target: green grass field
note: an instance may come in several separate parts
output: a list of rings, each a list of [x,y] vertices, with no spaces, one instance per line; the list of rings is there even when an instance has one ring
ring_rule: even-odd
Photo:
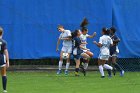
[[[119,74],[119,72],[115,77],[109,78],[107,77],[103,79],[100,78],[100,74],[101,73],[93,71],[95,72],[88,72],[86,77],[84,77],[81,73],[81,76],[79,77],[75,77],[73,72],[71,72],[69,76],[61,75],[57,76],[55,72],[8,72],[8,89],[7,87],[8,93],[139,93],[140,91],[140,73],[138,72],[127,72],[124,77],[120,77]],[[0,82],[1,84],[1,80]]]

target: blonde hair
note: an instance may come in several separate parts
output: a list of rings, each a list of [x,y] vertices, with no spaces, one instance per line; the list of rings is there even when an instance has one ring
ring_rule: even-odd
[[[64,26],[62,25],[58,25],[57,28],[64,28]]]

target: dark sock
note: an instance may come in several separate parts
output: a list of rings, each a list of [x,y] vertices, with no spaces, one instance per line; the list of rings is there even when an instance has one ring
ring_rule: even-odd
[[[120,71],[122,71],[123,70],[119,64],[117,63],[113,63],[114,67]]]
[[[111,76],[111,70],[109,69],[107,69],[108,75]]]
[[[75,68],[75,72],[79,72],[79,68]]]
[[[2,79],[3,89],[6,90],[7,78],[6,76],[2,76]]]

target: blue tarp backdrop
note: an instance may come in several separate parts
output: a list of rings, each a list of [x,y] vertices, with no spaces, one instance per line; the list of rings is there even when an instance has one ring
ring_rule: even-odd
[[[140,53],[139,47],[140,45],[140,41],[139,37],[140,32],[139,27],[139,20],[140,13],[137,11],[140,7],[140,0],[122,0],[108,0],[0,0],[0,24],[4,29],[4,38],[8,43],[8,47],[11,59],[27,59],[53,57],[59,57],[59,53],[55,51],[57,39],[60,33],[56,29],[58,24],[64,25],[65,29],[69,29],[69,30],[73,31],[80,28],[79,26],[81,21],[85,17],[90,21],[88,26],[89,30],[89,34],[91,34],[95,31],[97,32],[97,36],[92,39],[88,39],[88,46],[94,54],[97,59],[99,52],[99,48],[92,43],[93,40],[98,40],[101,35],[101,31],[102,27],[110,27],[113,25],[117,27],[117,35],[121,38],[121,42],[119,46],[120,50],[120,54],[119,57],[126,58],[139,57]],[[60,45],[60,50],[62,45]]]

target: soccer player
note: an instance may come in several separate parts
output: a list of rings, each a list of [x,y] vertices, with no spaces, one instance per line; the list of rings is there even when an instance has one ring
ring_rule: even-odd
[[[88,29],[86,27],[82,27],[82,35],[81,33],[80,37],[82,44],[83,47],[86,48],[86,46],[88,43],[87,42],[87,38],[94,38],[96,36],[96,32],[93,33],[93,35],[89,35],[88,33]],[[83,59],[84,63],[83,64],[84,69],[86,70],[88,67],[89,61],[90,59]],[[91,59],[93,56],[93,54],[90,50],[86,50],[82,49],[86,54],[90,56]]]
[[[56,51],[57,51],[60,49],[58,48],[61,40],[63,41],[63,47],[62,47],[60,55],[59,68],[57,72],[57,74],[61,74],[62,70],[61,72],[63,62],[63,58],[62,57],[63,53],[68,53],[68,57],[66,63],[65,75],[68,75],[68,70],[70,63],[70,55],[72,51],[72,45],[71,34],[70,30],[65,30],[63,26],[61,25],[60,24],[57,28],[59,32],[61,32],[60,36],[59,37],[57,42]]]
[[[84,47],[83,46],[80,39],[81,31],[79,30],[74,30],[76,31],[72,33],[73,49],[73,53],[74,59],[76,63],[75,74],[75,76],[79,76],[79,72],[78,74],[79,70],[80,60],[81,57],[89,59],[91,57],[82,51],[84,50],[88,50],[90,50]],[[84,74],[85,76],[85,73]],[[82,49],[83,49],[83,50],[82,50]]]
[[[5,40],[2,39],[3,31],[2,27],[0,27],[0,62],[1,74],[2,78],[3,92],[6,93],[7,92],[6,88],[7,82],[6,70],[9,66],[9,57],[7,48],[7,44]]]
[[[110,36],[113,42],[113,46],[110,47],[110,57],[108,63],[111,64],[112,63],[114,70],[116,69],[115,68],[119,70],[120,72],[120,76],[123,76],[124,75],[124,71],[121,67],[116,61],[118,53],[119,53],[118,44],[120,41],[119,37],[115,34],[116,30],[115,27],[111,27],[110,30]],[[114,76],[115,74],[116,70],[114,73]]]
[[[100,54],[99,55],[98,62],[99,70],[101,74],[101,78],[104,78],[105,77],[103,67],[109,70],[110,70],[110,74],[109,75],[111,74],[111,71],[113,68],[107,64],[105,64],[107,60],[108,62],[109,56],[109,52],[110,54],[109,49],[112,44],[113,44],[112,39],[108,36],[108,32],[106,28],[103,28],[102,31],[102,35],[99,40],[99,42],[94,41],[93,43],[97,45],[100,49]]]

